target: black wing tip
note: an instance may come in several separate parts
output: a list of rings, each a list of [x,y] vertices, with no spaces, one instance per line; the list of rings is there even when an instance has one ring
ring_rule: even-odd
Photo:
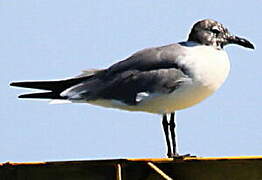
[[[17,86],[18,82],[12,82],[8,85],[13,86]]]
[[[29,93],[27,94],[22,94],[17,97],[20,98],[30,98],[34,99],[37,98],[41,98],[39,99],[44,98],[38,95],[42,95],[45,93]]]
[[[26,86],[29,86],[27,85],[33,82],[28,81],[26,82],[12,82],[8,85],[18,87],[22,87],[29,88]]]
[[[67,99],[67,97],[63,97],[59,95],[61,94],[54,92],[42,92],[38,93],[32,93],[19,95],[18,98],[24,98],[39,99]]]
[[[30,98],[30,97],[28,97],[29,94],[23,94],[18,96],[18,98]],[[31,94],[30,94],[31,95]]]

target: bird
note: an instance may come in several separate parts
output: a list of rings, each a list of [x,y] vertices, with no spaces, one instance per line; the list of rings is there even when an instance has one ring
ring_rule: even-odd
[[[233,35],[228,30],[224,25],[212,19],[204,19],[195,23],[191,29],[187,40],[157,47],[147,48],[136,52],[129,57],[103,69],[94,69],[84,70],[81,74],[74,77],[60,80],[34,81],[14,82],[10,83],[11,86],[44,90],[44,92],[39,92],[19,95],[18,98],[47,99],[51,99],[53,103],[65,102],[76,103],[87,103],[100,106],[130,111],[140,111],[162,115],[162,125],[165,136],[168,158],[180,157],[177,150],[175,127],[175,113],[180,110],[190,107],[199,103],[214,93],[225,82],[230,70],[230,64],[228,56],[224,48],[226,45],[233,44],[239,45],[246,48],[255,49],[254,45],[247,39]]]

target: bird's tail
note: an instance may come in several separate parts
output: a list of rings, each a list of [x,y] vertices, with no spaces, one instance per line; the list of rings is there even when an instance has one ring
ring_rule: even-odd
[[[18,82],[14,82],[10,83],[10,86],[14,86],[18,87],[29,88],[38,89],[47,91],[47,92],[24,94],[23,94],[17,97],[22,98],[31,98],[50,99],[66,99],[68,98],[60,95],[64,90],[65,90],[86,80],[91,78],[93,76],[82,76],[84,77],[79,77],[62,80],[46,81],[34,81]]]

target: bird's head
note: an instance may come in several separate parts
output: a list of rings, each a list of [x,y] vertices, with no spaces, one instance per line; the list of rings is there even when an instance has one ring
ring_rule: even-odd
[[[244,47],[254,49],[254,45],[246,39],[235,36],[231,34],[230,33],[227,28],[226,28],[220,23],[216,21],[210,19],[206,19],[200,21],[193,25],[193,27],[189,35],[188,41],[191,41],[199,43],[205,45],[213,46],[218,49],[222,49],[225,45],[230,44],[237,44]]]

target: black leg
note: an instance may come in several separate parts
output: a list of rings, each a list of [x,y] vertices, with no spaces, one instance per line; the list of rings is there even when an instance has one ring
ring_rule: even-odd
[[[172,153],[169,137],[169,127],[168,129],[169,124],[168,123],[166,113],[165,115],[164,113],[162,122],[163,128],[165,135],[167,146],[168,152],[167,150],[167,155],[168,157],[172,157]]]
[[[172,146],[173,152],[172,156],[178,156],[176,144],[176,140],[175,129],[176,124],[175,123],[175,112],[173,112],[172,114],[171,112],[170,118],[170,122],[169,126],[170,124],[169,128],[171,135]]]

